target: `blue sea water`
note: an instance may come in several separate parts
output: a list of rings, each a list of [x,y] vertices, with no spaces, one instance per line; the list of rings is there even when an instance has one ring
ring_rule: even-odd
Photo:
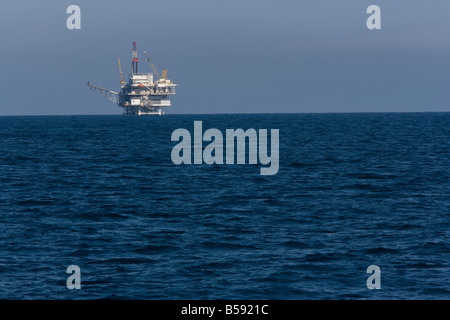
[[[0,117],[0,298],[5,299],[450,299],[450,113],[380,113],[373,114],[179,115],[144,117],[104,116],[56,116]],[[203,129],[280,129],[280,169],[275,176],[260,176],[260,165],[174,165],[171,160],[173,130],[184,127],[192,133],[194,120],[203,120]],[[78,265],[81,270],[81,290],[69,290],[66,286],[68,265]],[[370,264],[381,268],[381,289],[368,290],[366,284]]]

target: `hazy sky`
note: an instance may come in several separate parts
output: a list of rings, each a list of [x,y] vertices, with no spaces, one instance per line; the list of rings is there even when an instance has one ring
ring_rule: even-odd
[[[2,1],[0,8],[0,115],[122,114],[122,109],[90,90],[85,84],[89,80],[97,85],[116,91],[120,89],[117,57],[121,58],[123,74],[127,76],[131,69],[131,45],[137,41],[140,72],[152,72],[151,67],[144,59],[143,50],[147,51],[154,60],[167,68],[169,78],[180,85],[166,113],[256,113],[279,112],[375,112],[398,111],[450,111],[450,0],[272,0],[221,0],[97,1],[78,0],[64,1],[36,0],[22,1]],[[381,30],[367,30],[367,7],[373,3],[381,8]],[[81,30],[67,30],[67,7],[73,4],[81,7]]]

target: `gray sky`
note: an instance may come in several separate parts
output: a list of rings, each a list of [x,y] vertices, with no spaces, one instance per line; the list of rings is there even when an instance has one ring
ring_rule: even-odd
[[[167,68],[169,78],[180,85],[166,113],[256,113],[279,112],[359,112],[450,111],[450,1],[446,0],[276,0],[226,0],[104,1],[81,0],[61,1],[17,1],[2,1],[0,12],[0,115],[122,114],[122,109],[90,90],[85,84],[89,80],[97,85],[116,91],[120,89],[117,57],[121,58],[123,73],[127,76],[131,69],[131,43],[137,41],[140,72],[152,72],[150,65],[144,60],[143,50],[147,51],[154,60]],[[381,30],[368,30],[366,8],[373,3],[381,7]],[[68,30],[66,9],[71,3],[81,7],[81,30]]]

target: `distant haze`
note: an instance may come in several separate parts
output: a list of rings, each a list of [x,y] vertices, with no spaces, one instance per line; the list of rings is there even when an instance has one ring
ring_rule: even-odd
[[[86,85],[87,81],[115,91],[120,89],[117,57],[121,58],[123,72],[126,78],[131,68],[131,42],[137,41],[140,72],[153,72],[143,56],[144,49],[158,63],[168,69],[168,77],[180,85],[166,113],[248,113],[295,112],[381,112],[450,111],[450,0],[341,0],[291,0],[265,1],[234,0],[98,1],[76,0],[66,1],[4,1],[0,11],[0,115],[122,114],[122,109],[90,90]],[[373,3],[381,8],[381,30],[367,30],[367,7]],[[81,8],[81,30],[68,30],[66,8],[73,3]]]

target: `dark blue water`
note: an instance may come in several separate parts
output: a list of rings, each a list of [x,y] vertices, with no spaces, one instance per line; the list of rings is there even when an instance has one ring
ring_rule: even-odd
[[[0,298],[7,299],[411,299],[450,299],[450,113],[418,113],[414,114],[304,114],[282,115],[170,115],[162,117],[86,116],[0,117]],[[260,176],[260,165],[173,165],[170,152],[176,143],[170,140],[173,129],[184,128],[193,132],[193,120],[203,120],[203,129],[280,129],[280,168],[277,175]],[[81,267],[81,290],[68,290],[66,269],[70,264]],[[368,265],[378,265],[381,270],[381,289],[369,290],[366,285]]]

